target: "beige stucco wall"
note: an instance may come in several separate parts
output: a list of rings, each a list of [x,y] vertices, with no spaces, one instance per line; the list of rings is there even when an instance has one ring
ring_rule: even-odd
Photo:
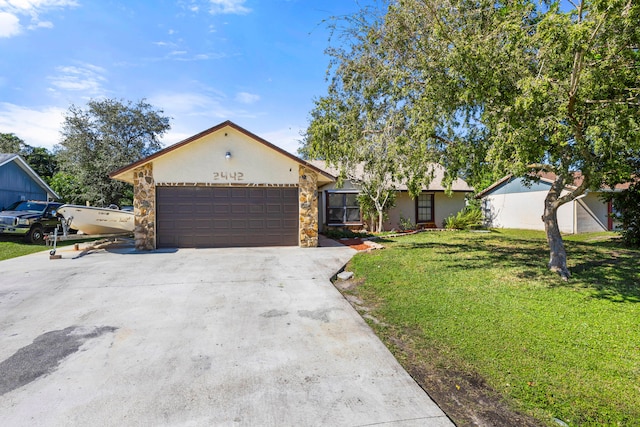
[[[246,135],[230,127],[226,127],[177,149],[166,155],[153,160],[154,177],[157,184],[172,183],[201,183],[218,185],[233,184],[258,184],[281,185],[285,184],[298,185],[298,163],[284,155],[250,138]],[[231,159],[224,158],[227,152],[231,153]]]
[[[443,227],[444,220],[449,216],[458,212],[465,207],[465,193],[453,193],[449,196],[442,192],[434,192],[434,222],[438,228]],[[411,198],[408,192],[401,192],[397,194],[396,202],[396,206],[389,211],[389,219],[385,224],[385,229],[398,229],[401,217],[408,219],[415,224],[416,222],[415,199]]]
[[[445,218],[458,212],[465,207],[465,193],[461,192],[452,193],[450,197],[442,192],[434,192],[434,216],[436,227],[442,227]],[[400,221],[401,216],[416,224],[415,200],[406,191],[397,193],[396,204],[388,213],[389,218],[384,224],[384,230],[399,229]],[[357,192],[357,187],[353,186],[350,182],[345,182],[343,186],[339,188],[334,184],[329,184],[322,187],[319,196],[321,208],[319,210],[319,222],[321,231],[325,230],[326,224],[325,218],[326,200],[326,194],[327,190],[332,190],[348,192]]]

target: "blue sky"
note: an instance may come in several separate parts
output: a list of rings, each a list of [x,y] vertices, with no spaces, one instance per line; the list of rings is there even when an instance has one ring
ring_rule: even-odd
[[[51,148],[59,142],[62,117],[72,103],[82,107],[91,98],[114,98],[135,101],[143,98],[172,118],[172,128],[162,141],[166,145],[179,141],[228,119],[291,152],[296,152],[301,131],[305,129],[314,98],[326,94],[325,74],[329,58],[323,54],[328,44],[328,30],[322,21],[332,16],[352,13],[368,2],[364,0],[155,0],[0,0],[0,133],[14,133],[30,145]]]

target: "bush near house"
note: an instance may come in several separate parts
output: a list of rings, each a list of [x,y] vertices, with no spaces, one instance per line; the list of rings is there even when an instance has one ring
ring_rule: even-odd
[[[356,255],[349,266],[359,284],[352,292],[368,307],[367,316],[377,318],[371,325],[399,360],[429,392],[458,425],[472,425],[472,420],[455,418],[453,406],[472,407],[478,404],[477,394],[470,393],[469,388],[484,387],[498,393],[515,410],[535,418],[541,425],[557,425],[554,417],[570,425],[636,425],[640,417],[640,282],[640,251],[622,247],[614,232],[565,236],[572,278],[567,283],[546,269],[547,255],[543,231],[502,230],[490,233],[424,233],[385,240],[386,250]],[[450,387],[441,394],[446,397],[438,402],[438,387]]]
[[[610,195],[614,206],[617,212],[619,212],[617,219],[620,221],[622,229],[620,232],[626,245],[634,247],[640,247],[640,183],[636,182],[627,189],[619,193],[614,193]]]
[[[483,223],[483,217],[482,212],[479,207],[473,206],[468,206],[456,214],[450,216],[445,219],[444,228],[452,230],[453,229],[464,230],[480,228]]]

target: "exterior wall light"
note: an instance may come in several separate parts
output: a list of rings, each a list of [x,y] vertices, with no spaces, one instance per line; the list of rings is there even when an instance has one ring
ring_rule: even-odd
[[[232,156],[230,152],[228,150],[225,155],[225,157],[227,160],[231,159]]]

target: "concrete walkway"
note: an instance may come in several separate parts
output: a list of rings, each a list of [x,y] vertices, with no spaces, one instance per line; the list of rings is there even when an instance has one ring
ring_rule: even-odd
[[[290,248],[176,250],[139,254],[128,248],[93,251],[73,260],[79,253],[67,248],[57,251],[64,259],[50,260],[47,252],[0,262],[0,426],[67,426],[71,425],[120,426],[174,425],[191,426],[449,426],[453,424],[407,374],[359,316],[327,279],[356,253],[347,247],[310,249]]]

